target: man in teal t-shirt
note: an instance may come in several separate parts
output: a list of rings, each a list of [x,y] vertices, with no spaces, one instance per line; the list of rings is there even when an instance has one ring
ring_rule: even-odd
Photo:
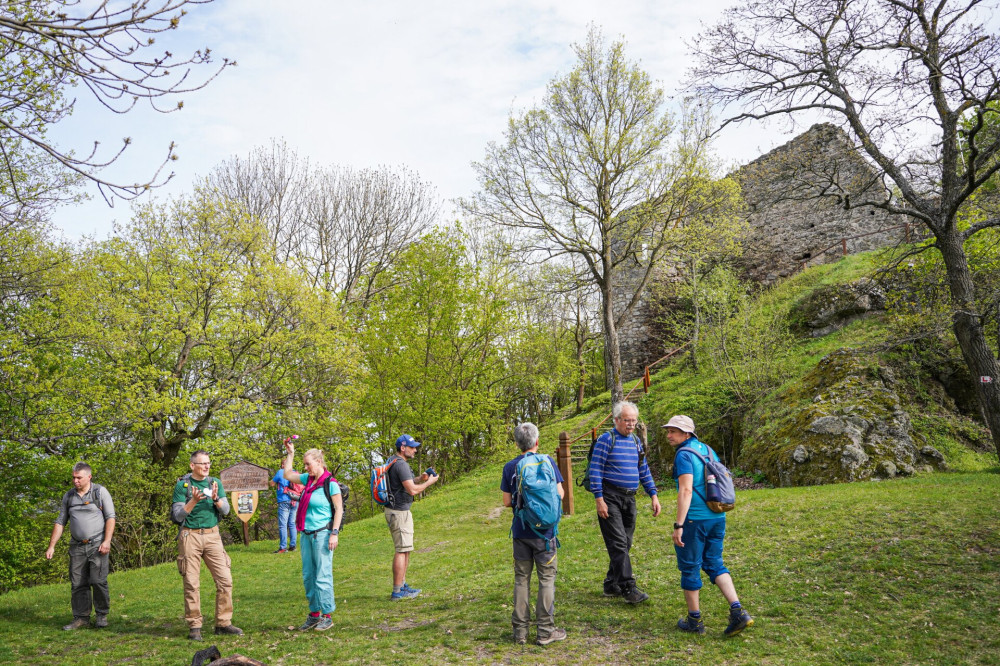
[[[210,476],[210,459],[207,451],[199,450],[192,454],[190,463],[191,473],[178,480],[173,491],[172,518],[181,525],[178,536],[178,568],[184,582],[185,620],[189,628],[188,639],[202,641],[201,630],[203,620],[200,603],[200,566],[203,559],[216,584],[215,634],[242,635],[243,631],[231,623],[233,613],[230,559],[224,548],[218,528],[219,516],[229,514],[230,507],[220,480]]]

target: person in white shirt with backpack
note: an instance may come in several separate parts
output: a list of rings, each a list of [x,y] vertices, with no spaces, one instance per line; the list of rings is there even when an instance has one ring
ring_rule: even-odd
[[[673,468],[673,477],[677,483],[678,494],[676,520],[672,536],[688,611],[687,616],[678,621],[678,628],[683,631],[700,634],[706,633],[700,610],[699,597],[702,584],[700,569],[704,570],[730,604],[729,623],[723,634],[733,636],[753,624],[754,620],[742,606],[737,595],[730,572],[724,565],[722,555],[726,524],[725,513],[717,513],[710,508],[704,491],[706,479],[704,457],[714,460],[719,459],[713,450],[696,438],[693,420],[683,414],[671,418],[665,426],[668,441],[676,451]]]

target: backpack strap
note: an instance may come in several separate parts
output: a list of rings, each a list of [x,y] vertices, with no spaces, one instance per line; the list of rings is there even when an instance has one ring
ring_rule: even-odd
[[[95,499],[94,503],[97,507],[103,513],[103,496],[101,491],[104,490],[103,486],[94,482],[91,482],[93,494],[92,495]]]
[[[688,451],[697,456],[703,463],[703,468],[705,471],[705,483],[707,483],[707,465],[710,459],[709,457],[702,454],[691,446],[684,446],[677,450],[677,454],[683,451]],[[693,491],[707,504],[707,500],[706,495],[701,492],[693,485],[692,486]]]
[[[329,521],[327,529],[332,531],[334,523],[334,519],[336,518],[336,509],[333,502],[330,487],[330,483],[338,483],[335,478],[331,475],[327,482],[323,484],[323,489],[331,508],[331,520]]]

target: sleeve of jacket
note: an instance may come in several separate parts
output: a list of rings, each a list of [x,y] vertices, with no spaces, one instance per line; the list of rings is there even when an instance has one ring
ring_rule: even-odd
[[[186,501],[186,491],[182,480],[178,480],[175,486],[172,499],[171,514],[171,519],[179,525],[183,525],[189,514],[184,508]]]
[[[641,484],[645,491],[650,497],[655,496],[658,492],[649,467],[645,454],[640,461],[638,470]]]
[[[588,472],[590,483],[590,489],[597,499],[603,497],[603,473],[607,458],[609,454],[612,443],[609,433],[604,433],[597,440],[595,444]]]
[[[102,510],[105,521],[113,519],[116,519],[116,512],[112,497],[106,487],[102,486],[100,491],[102,496]]]
[[[218,493],[219,501],[216,506],[217,514],[220,516],[225,516],[229,514],[231,509],[221,481],[221,479],[216,479],[218,486]]]

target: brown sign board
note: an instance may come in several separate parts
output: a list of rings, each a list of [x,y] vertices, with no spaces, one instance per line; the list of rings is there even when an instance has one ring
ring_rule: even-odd
[[[229,493],[262,490],[267,489],[272,475],[269,469],[244,461],[222,470],[219,475],[225,492]]]

